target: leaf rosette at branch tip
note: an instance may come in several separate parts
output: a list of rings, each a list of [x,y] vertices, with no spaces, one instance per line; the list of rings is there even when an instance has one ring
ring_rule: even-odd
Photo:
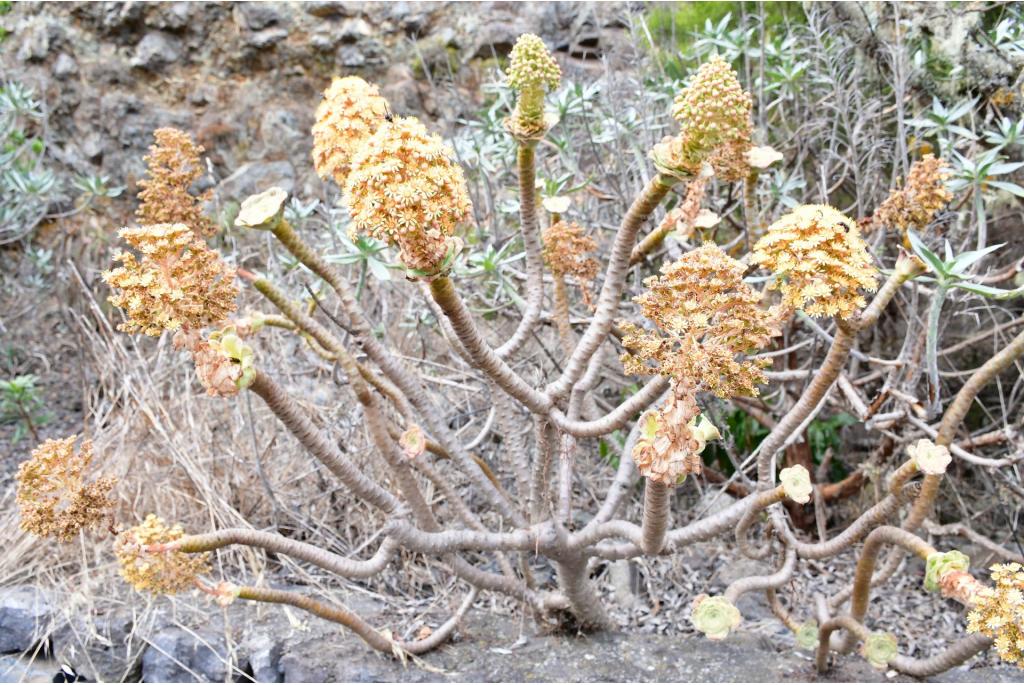
[[[724,596],[710,596],[702,594],[694,599],[691,620],[695,628],[711,640],[723,640],[741,623],[742,617],[738,609]]]
[[[83,439],[76,452],[75,445],[79,436],[73,435],[62,439],[49,439],[37,446],[32,452],[30,459],[20,464],[16,474],[16,502],[19,509],[21,528],[40,537],[52,537],[61,542],[69,542],[83,530],[99,527],[108,516],[114,504],[109,495],[117,481],[112,477],[88,478],[87,473],[94,458],[91,440]]]
[[[250,386],[255,379],[256,372],[254,351],[243,340],[235,326],[229,326],[211,333],[205,340],[194,331],[180,333],[175,336],[174,343],[176,347],[186,349],[192,354],[198,379],[210,396],[229,397]]]
[[[400,248],[400,260],[409,269],[428,275],[437,272],[459,246],[451,240],[457,226],[469,216],[470,202],[462,169],[453,161],[455,152],[436,135],[431,133],[415,118],[397,117],[383,124],[354,157],[343,195],[343,202],[352,216],[352,234],[361,233]]]
[[[942,578],[949,573],[958,571],[963,572],[969,571],[970,561],[968,556],[957,550],[952,550],[945,552],[936,552],[927,556],[924,583],[925,589],[930,592],[936,592],[940,590]]]
[[[273,187],[263,192],[249,196],[242,203],[235,221],[236,227],[263,230],[273,230],[283,219],[285,203],[288,195],[287,191],[279,187]]]
[[[710,242],[661,268],[661,274],[644,280],[647,291],[634,298],[644,316],[657,326],[657,330],[647,331],[628,321],[620,323],[626,353],[622,357],[624,368],[630,374],[649,374],[655,371],[685,383],[695,383],[720,397],[757,396],[757,385],[766,382],[763,370],[770,362],[763,359],[743,359],[745,355],[763,348],[775,333],[773,317],[759,305],[763,296],[742,280],[746,267]]]
[[[892,634],[885,632],[873,632],[865,640],[861,652],[865,659],[876,669],[885,669],[892,660],[898,656],[898,644],[896,639]]]
[[[930,475],[944,475],[953,458],[946,446],[936,445],[931,439],[923,438],[908,446],[906,450],[907,454],[913,461],[916,467],[923,473]]]
[[[819,642],[819,627],[817,621],[813,620],[809,620],[799,626],[795,632],[795,640],[798,648],[810,651],[817,649]]]
[[[810,475],[808,471],[804,466],[798,464],[793,466],[782,469],[779,474],[780,482],[787,497],[796,502],[802,504],[808,503],[813,492],[813,485],[810,479]]]
[[[399,444],[407,458],[414,459],[423,454],[426,448],[426,440],[422,430],[418,425],[412,424],[403,432],[399,440]]]
[[[750,260],[775,273],[767,288],[781,291],[785,307],[802,310],[810,316],[834,316],[848,320],[866,305],[861,291],[873,292],[877,286],[877,272],[856,223],[829,205],[801,205],[772,224],[754,247]]]
[[[331,177],[340,188],[344,188],[354,157],[362,146],[386,120],[388,105],[386,99],[381,96],[377,87],[356,76],[334,77],[330,86],[325,90],[322,101],[317,108],[312,133],[314,141],[312,155],[315,169],[321,178]]]

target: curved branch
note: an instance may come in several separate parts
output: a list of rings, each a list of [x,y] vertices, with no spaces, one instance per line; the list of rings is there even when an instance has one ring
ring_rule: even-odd
[[[647,382],[644,387],[603,417],[592,421],[581,421],[569,419],[558,408],[553,408],[550,413],[552,421],[562,430],[576,437],[597,437],[605,435],[619,429],[627,423],[639,412],[643,411],[658,399],[669,386],[669,377],[658,376]]]

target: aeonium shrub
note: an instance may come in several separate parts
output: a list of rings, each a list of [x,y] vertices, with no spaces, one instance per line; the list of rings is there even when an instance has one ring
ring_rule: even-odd
[[[271,187],[243,202],[235,225],[268,234],[330,289],[338,310],[308,306],[265,275],[232,267],[204,240],[207,224],[191,225],[192,197],[168,181],[169,208],[149,207],[161,197],[149,183],[141,216],[161,220],[121,230],[129,249],[105,275],[126,334],[172,335],[175,346],[193,358],[197,377],[208,393],[229,400],[253,392],[345,491],[385,517],[381,540],[367,557],[344,557],[308,542],[247,528],[187,531],[151,512],[141,523],[117,527],[114,550],[125,580],[144,592],[174,593],[197,588],[224,604],[241,600],[287,604],[343,624],[385,654],[421,653],[445,642],[479,593],[500,593],[522,603],[539,623],[594,631],[613,625],[591,578],[592,562],[678,554],[694,543],[722,536],[748,557],[774,560],[775,572],[735,580],[721,595],[695,597],[691,623],[710,639],[725,639],[743,620],[737,600],[749,592],[765,593],[774,612],[825,671],[831,652],[857,649],[875,666],[920,675],[942,672],[994,644],[1008,662],[1020,660],[1022,575],[1016,565],[995,567],[993,588],[971,574],[969,558],[957,550],[936,550],[919,533],[955,453],[954,436],[979,391],[1024,353],[1023,333],[978,368],[948,404],[935,431],[897,452],[879,500],[832,537],[808,542],[786,508],[824,500],[823,486],[802,463],[787,463],[787,447],[801,435],[837,385],[849,382],[857,338],[876,325],[898,293],[929,268],[906,252],[885,263],[871,254],[856,221],[831,205],[807,204],[785,211],[766,228],[750,226],[727,246],[707,237],[654,270],[650,265],[673,230],[682,240],[719,222],[702,204],[710,183],[750,185],[780,154],[753,142],[752,101],[729,64],[718,57],[701,66],[671,107],[679,129],[651,149],[644,187],[627,207],[610,242],[602,245],[561,202],[538,203],[536,172],[541,141],[558,122],[545,108],[545,96],[559,86],[560,69],[540,38],[522,36],[511,53],[507,83],[518,95],[504,127],[516,144],[520,235],[526,257],[522,315],[498,346],[488,339],[466,301],[456,268],[464,258],[473,215],[465,175],[449,145],[414,117],[392,113],[377,87],[353,76],[333,80],[315,114],[313,162],[320,176],[337,184],[354,234],[381,241],[397,251],[411,296],[423,295],[455,353],[493,387],[497,404],[515,407],[532,425],[532,440],[512,440],[489,463],[471,451],[446,419],[444,405],[426,389],[415,365],[378,332],[347,279],[286,217],[287,192]],[[401,642],[343,606],[294,591],[212,577],[211,553],[235,544],[287,555],[348,579],[368,578],[416,553],[467,586],[465,599],[451,618],[426,638]],[[780,334],[798,319],[830,327],[828,352],[795,399],[768,406],[770,432],[737,466],[747,492],[717,514],[673,513],[674,494],[710,469],[703,455],[726,432],[705,411],[711,397],[746,407],[787,378],[771,372]],[[87,442],[76,457],[72,439],[41,445],[18,474],[24,528],[63,540],[103,522],[114,482],[84,474],[92,456]],[[359,467],[276,380],[274,360],[259,338],[268,325],[302,337],[343,375],[373,452],[389,476],[381,480]],[[924,659],[900,655],[899,636],[871,629],[870,591],[896,573],[907,552],[928,564],[922,590],[939,592],[968,608],[967,637]],[[925,223],[947,196],[934,187],[935,163],[926,160],[878,214],[898,228]],[[856,556],[856,572],[847,587],[807,605],[785,595],[802,562],[839,556]],[[602,492],[578,488],[577,462],[594,458],[595,438],[627,432],[612,485]],[[545,324],[545,309],[557,328],[562,357],[541,384],[524,378],[516,363]],[[592,400],[606,351],[619,354],[624,372],[644,384],[606,410]],[[178,159],[190,169],[160,169],[163,178],[188,178],[195,152],[186,138],[164,133],[158,139],[185,152],[155,154],[162,164]],[[274,314],[236,317],[240,287],[256,292]],[[643,512],[635,522],[620,515],[638,477],[642,483]],[[543,583],[533,571],[545,559],[556,569],[555,582]],[[588,316],[581,325],[569,317],[576,296]],[[655,226],[651,223],[664,204],[679,200]],[[583,525],[572,515],[582,507],[590,514]],[[453,487],[452,469],[470,488]],[[444,507],[424,491],[442,492]],[[759,199],[745,186],[745,202]],[[889,554],[875,573],[881,550]]]

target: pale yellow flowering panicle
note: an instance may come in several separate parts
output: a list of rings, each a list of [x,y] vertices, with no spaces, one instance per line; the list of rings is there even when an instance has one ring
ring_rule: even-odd
[[[998,654],[1006,662],[1024,666],[1024,566],[1015,562],[1006,564],[996,564],[991,567],[991,578],[995,586],[991,588],[984,587],[977,590],[971,600],[972,608],[968,615],[967,632],[979,633],[992,638]],[[947,579],[955,574],[947,574]]]
[[[314,142],[312,155],[315,169],[321,178],[332,178],[340,188],[344,188],[353,157],[361,147],[377,130],[384,121],[388,111],[386,99],[381,96],[377,87],[356,76],[334,77],[315,113],[315,122],[312,128]]]
[[[184,224],[161,224],[157,225],[122,229],[119,234],[140,256],[125,251],[114,257],[122,265],[103,273],[103,279],[117,291],[108,300],[125,311],[127,321],[119,325],[120,330],[130,333],[140,332],[157,337],[165,330],[176,330],[180,328],[199,328],[222,321],[235,310],[238,288],[234,282],[234,269],[229,266]]]
[[[745,177],[750,169],[746,154],[751,147],[752,121],[752,98],[742,89],[737,75],[728,62],[716,55],[700,67],[689,85],[676,96],[672,114],[682,126],[678,136],[662,141],[652,153],[652,157],[661,168],[677,175],[697,175],[705,164],[710,165],[716,176],[727,181],[737,181]]]
[[[16,502],[20,510],[21,528],[41,537],[53,537],[62,542],[70,541],[82,530],[100,526],[114,504],[108,496],[117,481],[113,478],[103,477],[89,480],[87,472],[93,459],[92,441],[83,439],[76,453],[75,446],[78,436],[73,435],[67,438],[47,440],[34,449],[30,459],[20,464],[15,478],[17,483]]]
[[[401,251],[400,259],[410,269],[427,272],[438,268],[448,253],[456,226],[468,216],[470,203],[462,169],[453,161],[454,153],[437,135],[432,134],[415,118],[396,117],[392,122],[385,122],[354,157],[342,200],[351,213],[353,230],[398,247]]]
[[[886,199],[875,212],[872,223],[873,227],[888,227],[899,230],[905,234],[907,230],[924,231],[934,219],[938,212],[952,200],[952,194],[945,185],[949,174],[943,171],[946,164],[945,160],[926,154],[912,165],[903,188],[892,190]]]
[[[507,77],[508,85],[519,93],[515,110],[506,122],[506,126],[513,134],[526,138],[532,137],[549,127],[544,115],[544,96],[546,92],[556,89],[560,82],[561,70],[541,38],[533,34],[523,34],[517,40],[510,54],[510,61]]]
[[[155,594],[174,594],[194,587],[198,576],[209,571],[208,554],[188,554],[177,549],[171,544],[184,537],[184,532],[179,525],[168,527],[162,519],[150,513],[142,523],[121,533],[115,545],[115,553],[119,563],[122,577],[139,591],[146,591]]]
[[[142,158],[147,163],[148,178],[138,181],[141,190],[138,194],[140,205],[136,213],[139,223],[144,225],[165,224],[183,224],[199,235],[210,236],[216,232],[217,227],[203,212],[202,208],[212,195],[212,189],[195,196],[189,190],[202,175],[203,167],[200,157],[204,149],[194,143],[188,133],[172,128],[161,128],[154,131],[155,143],[149,149],[149,154]]]
[[[652,362],[660,373],[684,382],[692,382],[722,397],[758,394],[757,385],[765,382],[763,371],[770,361],[740,358],[765,346],[774,333],[772,318],[759,304],[762,296],[742,280],[746,266],[728,256],[716,245],[708,243],[662,268],[661,275],[646,279],[647,291],[634,299],[644,316],[656,324],[658,331],[647,331],[629,322],[619,323],[624,333],[623,344],[627,351],[622,360],[627,373],[652,373]]]
[[[752,261],[772,271],[778,277],[768,288],[781,290],[785,308],[801,309],[811,316],[833,316],[849,318],[866,305],[861,291],[874,291],[877,286],[877,273],[856,223],[832,207],[825,205],[802,205],[777,220],[754,246]]]

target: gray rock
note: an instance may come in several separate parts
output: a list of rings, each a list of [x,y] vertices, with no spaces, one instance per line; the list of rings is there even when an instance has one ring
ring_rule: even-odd
[[[55,77],[67,77],[77,74],[79,70],[77,62],[71,56],[66,53],[62,52],[58,56],[53,65],[52,70]]]
[[[290,193],[295,189],[295,170],[291,163],[286,161],[275,162],[253,162],[242,165],[233,173],[218,184],[216,191],[222,201],[235,200],[240,201],[249,195],[263,191],[273,186],[278,186]]]
[[[121,682],[139,680],[142,651],[146,644],[133,637],[135,625],[132,613],[126,610],[108,614],[96,615],[89,618],[75,617],[72,623],[63,625],[52,635],[52,652],[55,658],[74,667],[76,671],[91,679],[104,682]]]
[[[630,608],[639,605],[639,600],[636,594],[637,576],[634,566],[628,559],[621,559],[612,562],[609,567],[609,573],[616,601],[623,607]]]
[[[243,646],[243,654],[247,654],[249,666],[251,672],[256,681],[272,683],[284,682],[284,675],[280,665],[283,650],[283,646],[280,640],[274,638],[270,632],[257,630],[247,637]]]
[[[338,34],[343,42],[349,43],[353,43],[365,38],[368,38],[374,35],[374,28],[364,18],[352,18],[346,20],[338,31]]]
[[[170,34],[158,31],[151,31],[145,35],[136,48],[135,55],[132,61],[132,66],[151,71],[157,71],[170,64],[177,62],[181,54],[180,41]]]
[[[262,30],[253,32],[246,38],[246,44],[252,47],[261,49],[273,46],[287,38],[288,34],[287,29],[281,28],[269,28]]]
[[[0,589],[0,653],[10,653],[28,650],[40,641],[50,628],[56,612],[51,597],[41,589],[26,585],[22,585]]]
[[[59,670],[60,665],[48,660],[42,659],[29,660],[15,655],[0,656],[0,683],[43,683],[52,682],[52,677]]]
[[[363,66],[367,63],[367,57],[356,47],[352,45],[344,45],[338,51],[336,55],[336,62],[342,66],[353,68]]]
[[[171,2],[167,3],[159,3],[154,6],[156,11],[151,14],[147,24],[155,28],[173,31],[178,31],[188,26],[193,20],[193,10],[196,3],[188,2]]]
[[[256,31],[282,22],[283,16],[280,10],[281,4],[270,2],[240,2],[233,5],[233,17],[236,24],[243,28]]]
[[[227,676],[227,652],[223,644],[223,638],[211,633],[200,631],[194,634],[172,625],[162,629],[148,639],[149,645],[143,654],[142,663],[142,677],[144,682],[224,682]]]
[[[16,57],[21,62],[38,62],[44,60],[61,36],[60,30],[58,25],[42,20],[30,21],[27,26],[21,29],[22,39]]]

